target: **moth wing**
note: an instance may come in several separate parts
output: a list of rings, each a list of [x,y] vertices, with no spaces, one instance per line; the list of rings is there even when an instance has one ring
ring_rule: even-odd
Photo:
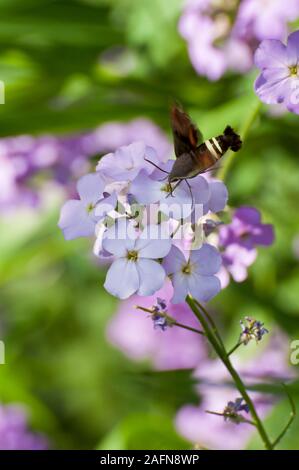
[[[171,110],[171,126],[173,134],[174,142],[174,148],[176,157],[178,158],[182,155],[196,149],[199,144],[203,140],[203,136],[199,130],[191,120],[187,113],[184,112],[181,108],[176,105],[174,105]]]

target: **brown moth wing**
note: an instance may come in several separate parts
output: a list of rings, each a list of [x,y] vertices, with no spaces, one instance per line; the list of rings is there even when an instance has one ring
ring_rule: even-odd
[[[185,153],[188,153],[196,149],[200,141],[202,141],[202,135],[196,126],[192,122],[189,116],[177,105],[173,105],[171,112],[171,124],[174,140],[174,144],[175,154],[177,158],[178,158]]]

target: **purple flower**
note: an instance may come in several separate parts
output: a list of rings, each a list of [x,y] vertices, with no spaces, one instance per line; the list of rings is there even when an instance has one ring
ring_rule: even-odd
[[[229,273],[236,282],[243,282],[247,277],[247,271],[248,267],[252,265],[256,259],[257,255],[257,251],[254,249],[247,250],[249,249],[243,247],[236,243],[228,246],[225,249],[222,253],[223,266]],[[222,287],[224,287],[226,283],[224,281],[224,286],[221,281]],[[220,278],[221,280],[221,273]]]
[[[279,0],[242,0],[240,4],[236,21],[236,26],[238,30],[238,34],[242,37],[246,38],[256,38],[259,40],[268,39],[284,39],[287,33],[287,22],[296,20],[299,14],[299,0],[287,0],[283,1]]]
[[[109,268],[104,286],[108,292],[117,297],[125,299],[136,293],[142,296],[146,296],[151,295],[161,288],[165,280],[165,272],[163,268],[156,260],[167,255],[171,247],[171,240],[162,233],[160,226],[148,226],[139,234],[125,221],[121,221],[114,226],[107,230],[103,243],[103,248],[117,258]]]
[[[88,154],[93,155],[100,153],[113,152],[119,147],[128,145],[137,140],[135,139],[141,140],[147,145],[153,147],[157,152],[158,157],[161,162],[170,157],[172,153],[172,145],[161,129],[148,119],[139,118],[126,123],[117,121],[107,123],[102,125],[86,136],[85,143],[85,147],[87,148]]]
[[[233,218],[231,224],[221,226],[220,231],[220,244],[224,247],[236,244],[249,250],[251,250],[258,245],[268,246],[272,244],[274,240],[274,235],[273,226],[270,224],[265,224],[261,223],[261,214],[256,208],[243,206],[234,212]]]
[[[174,288],[174,295],[172,299],[173,304],[183,302],[189,293],[196,299],[200,301],[207,302],[217,294],[220,290],[220,281],[215,275],[218,271],[221,265],[221,257],[216,248],[205,243],[200,249],[191,251],[188,261],[184,255],[177,247],[173,246],[167,257],[164,259],[163,264],[167,274],[171,276],[172,283]]]
[[[152,147],[147,146],[141,141],[134,142],[129,145],[118,148],[114,153],[110,153],[102,157],[96,168],[108,181],[133,181],[142,169],[143,170],[150,175],[155,169],[155,167],[146,161],[145,158],[159,165],[159,160],[155,151]]]
[[[46,450],[48,446],[47,440],[44,436],[31,432],[28,427],[26,414],[24,408],[18,405],[0,405],[0,450]]]
[[[200,328],[199,322],[189,308],[186,303],[173,305],[170,300],[173,295],[173,288],[168,278],[161,289],[154,296],[146,297],[141,297],[134,295],[128,299],[120,302],[117,312],[108,325],[107,334],[109,341],[118,348],[131,359],[137,361],[146,361],[153,365],[153,369],[165,370],[192,368],[203,362],[207,355],[206,341],[198,335],[193,335],[188,331],[175,326],[164,331],[152,328],[150,323],[151,319],[148,314],[137,309],[135,305],[139,305],[149,309],[155,304],[157,296],[165,299],[167,306],[167,313],[177,321],[195,328]]]
[[[240,322],[241,327],[242,331],[239,341],[246,345],[253,339],[255,339],[256,343],[260,342],[265,334],[269,333],[269,331],[265,328],[263,323],[247,316],[246,318],[245,316],[245,322],[241,321]]]
[[[78,200],[70,200],[65,203],[62,208],[58,225],[62,230],[67,241],[75,238],[94,235],[97,221],[100,220],[100,216],[95,214],[96,204],[105,197],[103,193],[105,185],[99,173],[94,173],[92,174],[88,174],[80,178],[77,185],[77,189],[80,199]]]
[[[190,215],[193,209],[192,198],[190,191],[182,183],[174,190],[171,196],[172,186],[166,181],[157,181],[146,175],[146,174],[143,170],[132,183],[129,192],[135,197],[137,202],[141,204],[148,204],[159,203],[159,209],[166,215],[178,219],[186,218]],[[206,184],[205,180],[201,178],[204,184]]]
[[[231,34],[231,22],[230,17],[234,12],[232,8],[228,3],[223,1],[220,8],[211,0],[190,0],[187,4],[180,19],[179,26],[180,34],[187,40],[190,59],[194,67],[198,74],[206,76],[211,80],[218,80],[228,68],[243,72],[247,71],[252,65],[252,55],[250,45],[236,34]]]
[[[289,35],[286,47],[280,40],[263,40],[255,53],[255,64],[262,71],[255,83],[255,90],[260,99],[267,104],[282,104],[290,111],[299,114],[299,94],[298,90],[299,86],[298,77],[299,45],[299,30]]]
[[[225,185],[222,181],[214,180],[210,180],[209,185],[210,195],[208,201],[204,205],[204,214],[208,213],[209,211],[215,213],[222,211],[225,207],[227,203],[228,199],[228,191]]]

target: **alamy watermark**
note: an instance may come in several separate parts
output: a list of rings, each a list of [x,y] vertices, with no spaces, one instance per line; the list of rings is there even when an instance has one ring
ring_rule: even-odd
[[[4,82],[0,80],[0,104],[5,104],[5,86]]]
[[[293,340],[290,344],[291,353],[290,354],[290,361],[292,365],[298,365],[299,363],[299,340]]]

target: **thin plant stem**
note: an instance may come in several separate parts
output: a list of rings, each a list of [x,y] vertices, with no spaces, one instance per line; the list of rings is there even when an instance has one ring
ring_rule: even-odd
[[[226,349],[220,334],[218,331],[217,327],[212,317],[207,310],[200,302],[195,299],[192,299],[201,310],[207,318],[210,323],[211,326],[213,331],[217,338],[225,354],[226,354]]]
[[[205,412],[209,414],[215,415],[217,416],[224,417],[225,419],[226,415],[223,413],[222,413],[206,410]],[[241,423],[245,423],[249,424],[253,426],[256,426],[254,422],[250,420],[245,419],[247,418],[242,417]]]
[[[229,356],[231,356],[243,343],[244,342],[239,342],[226,354]]]
[[[255,102],[243,125],[240,130],[240,134],[243,142],[243,144],[249,132],[259,113],[262,105],[261,101],[257,99],[256,104]],[[225,180],[227,175],[230,168],[238,154],[230,150],[226,156],[223,164],[219,170],[217,175],[220,179]]]
[[[205,336],[205,334],[204,332],[200,330],[181,323],[176,321],[175,319],[165,314],[163,315],[168,319],[169,319],[171,326],[176,326],[181,328],[195,333],[200,335]],[[155,313],[153,310],[140,306],[136,306],[136,308],[152,315]]]
[[[294,402],[290,394],[286,385],[282,383],[282,385],[286,393],[290,403],[291,409],[290,416],[288,421],[286,425],[278,436],[273,443],[273,449],[278,445],[282,438],[283,438],[290,427],[296,416],[296,407]]]
[[[194,300],[191,296],[187,296],[186,301],[193,312],[200,322],[205,333],[210,343],[211,344],[231,376],[238,390],[248,406],[255,426],[258,431],[261,438],[264,444],[266,449],[271,450],[273,447],[261,420],[249,395],[248,394],[245,386],[239,375],[231,363],[229,358],[227,354],[223,349],[219,343],[213,332],[210,328],[208,321],[207,321]]]

